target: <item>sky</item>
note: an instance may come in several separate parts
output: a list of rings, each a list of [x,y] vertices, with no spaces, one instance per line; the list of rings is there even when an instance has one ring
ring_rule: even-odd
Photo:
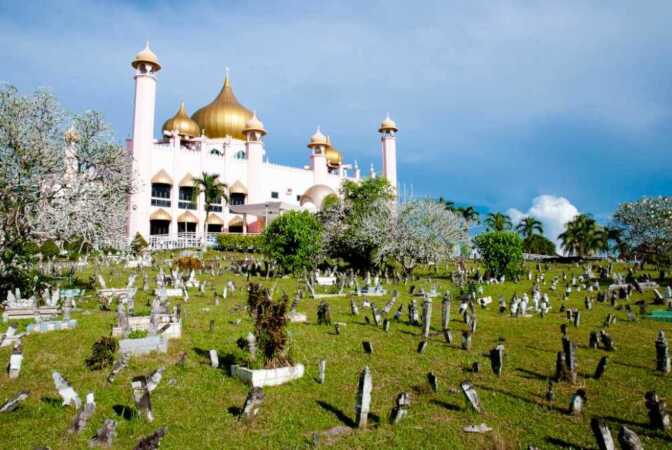
[[[604,223],[619,203],[671,192],[672,180],[672,4],[669,0],[625,1],[399,1],[395,0],[367,1],[86,1],[82,0],[30,1],[0,0],[0,82],[12,84],[27,94],[42,86],[50,89],[70,112],[101,111],[121,142],[131,134],[133,75],[130,62],[148,39],[163,67],[158,76],[156,115],[157,133],[183,99],[190,113],[210,102],[219,92],[228,66],[237,99],[257,114],[267,127],[266,147],[271,162],[301,166],[308,164],[307,140],[319,124],[348,162],[356,160],[367,171],[372,162],[380,173],[379,123],[388,112],[398,125],[398,175],[401,190],[408,196],[445,198],[486,211],[508,212],[515,220],[530,213],[540,216],[553,240],[567,219],[579,212],[588,212]]]

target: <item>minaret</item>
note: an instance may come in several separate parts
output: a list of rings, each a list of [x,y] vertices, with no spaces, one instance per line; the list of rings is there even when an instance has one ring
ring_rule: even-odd
[[[263,179],[263,144],[262,139],[266,132],[262,123],[257,117],[255,111],[252,117],[247,121],[243,130],[246,140],[245,144],[247,161],[247,171],[248,203],[260,203],[265,201]]]
[[[149,42],[147,42],[145,48],[137,54],[131,64],[135,71],[135,87],[132,140],[133,172],[135,177],[134,184],[135,192],[131,197],[128,230],[129,241],[139,232],[148,240],[150,231],[149,216],[151,189],[151,156],[154,140],[153,136],[154,130],[156,90],[156,74],[161,68],[158,58],[149,47]]]
[[[328,143],[326,136],[323,134],[318,126],[316,132],[311,136],[309,144],[307,146],[312,150],[311,157],[311,169],[313,172],[315,185],[320,184],[325,184],[327,179],[328,172],[326,154]]]
[[[391,119],[388,114],[381,124],[378,131],[381,135],[382,160],[383,164],[383,175],[388,181],[393,188],[396,195],[397,183],[396,152],[396,133],[398,129],[395,122]]]
[[[64,158],[65,169],[64,180],[66,185],[71,183],[74,179],[78,170],[78,163],[76,146],[80,139],[80,136],[77,130],[72,125],[64,134],[65,147]]]

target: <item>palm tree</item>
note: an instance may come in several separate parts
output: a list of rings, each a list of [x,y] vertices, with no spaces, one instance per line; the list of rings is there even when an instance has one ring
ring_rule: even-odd
[[[591,256],[596,252],[604,249],[604,244],[607,240],[608,233],[588,214],[579,214],[565,225],[565,231],[558,236],[561,241],[563,249],[569,254],[581,257]]]
[[[512,227],[512,223],[510,218],[508,215],[498,212],[494,213],[489,213],[486,218],[484,222],[487,228],[487,231],[501,231],[510,230]]]
[[[531,216],[526,216],[528,217],[524,217],[516,227],[516,229],[524,239],[530,237],[536,233],[543,234],[543,226],[541,222],[537,219]]]
[[[212,205],[217,204],[221,201],[222,205],[227,204],[229,200],[228,193],[228,188],[226,184],[219,181],[219,174],[209,174],[203,171],[201,178],[196,178],[193,180],[194,190],[194,196],[197,197],[200,193],[204,193],[204,203],[206,214],[205,222],[203,228],[203,249],[205,250],[207,246],[207,232],[209,215],[212,210]]]
[[[476,211],[474,207],[470,206],[464,208],[460,208],[459,212],[460,211],[464,219],[468,222],[472,222],[478,224],[480,223],[480,214]]]

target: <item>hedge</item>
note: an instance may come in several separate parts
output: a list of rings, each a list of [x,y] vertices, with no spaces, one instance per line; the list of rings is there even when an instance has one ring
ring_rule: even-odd
[[[226,251],[250,253],[256,253],[261,250],[262,240],[262,235],[248,235],[228,233],[226,234],[219,234],[217,237],[218,249],[222,251]]]

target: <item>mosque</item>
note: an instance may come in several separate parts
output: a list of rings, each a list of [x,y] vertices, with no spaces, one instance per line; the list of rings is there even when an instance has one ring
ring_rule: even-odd
[[[128,149],[132,153],[135,190],[130,199],[128,229],[129,240],[140,232],[154,249],[188,246],[199,240],[206,226],[208,233],[257,233],[262,231],[265,224],[282,212],[293,209],[319,210],[327,196],[338,195],[344,180],[361,180],[358,164],[346,164],[341,153],[319,128],[308,140],[309,162],[304,168],[273,164],[268,161],[263,139],[267,132],[259,116],[237,101],[227,72],[223,86],[213,101],[199,109],[190,116],[182,102],[175,114],[163,123],[161,136],[157,139],[154,135],[157,74],[162,68],[157,55],[147,46],[135,56],[131,64],[134,70],[135,89],[132,136],[128,141]],[[396,123],[387,116],[377,129],[381,136],[382,173],[396,190]],[[227,186],[229,199],[212,205],[206,215],[203,193],[194,196],[194,179],[205,173],[219,175],[219,180]]]

